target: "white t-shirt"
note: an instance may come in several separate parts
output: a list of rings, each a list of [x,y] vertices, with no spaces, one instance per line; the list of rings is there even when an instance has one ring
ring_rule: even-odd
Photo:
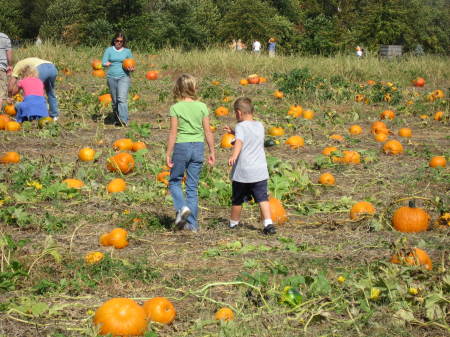
[[[254,41],[253,46],[253,51],[259,52],[261,49],[261,43],[258,41]]]
[[[244,121],[237,124],[235,130],[235,138],[241,140],[243,144],[240,154],[232,169],[231,176],[233,181],[245,183],[252,183],[267,180],[269,177],[267,165],[264,148],[264,127],[262,123],[258,121],[250,120],[252,121]]]

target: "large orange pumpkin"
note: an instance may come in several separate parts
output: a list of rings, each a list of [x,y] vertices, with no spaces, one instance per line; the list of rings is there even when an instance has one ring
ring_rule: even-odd
[[[158,79],[159,73],[158,71],[154,70],[149,70],[151,71],[147,71],[145,76],[146,78],[146,79],[150,80],[154,80]]]
[[[235,140],[235,136],[233,134],[227,133],[223,135],[221,139],[221,148],[232,148],[233,146],[232,142]]]
[[[126,190],[127,185],[125,181],[121,178],[115,178],[110,181],[107,186],[107,190],[109,193],[113,193],[122,192]]]
[[[81,161],[91,161],[95,159],[95,150],[91,149],[93,148],[85,147],[80,150],[78,156]]]
[[[122,63],[122,65],[125,70],[129,70],[136,67],[136,63],[135,59],[131,58],[126,58]]]
[[[132,299],[124,298],[114,298],[101,305],[97,310],[94,317],[94,323],[99,327],[101,336],[102,335],[110,334],[114,336],[139,336],[143,334],[147,328],[147,318],[144,309]]]
[[[134,168],[135,164],[133,156],[128,153],[124,152],[121,152],[109,158],[107,164],[107,169],[112,172],[117,171],[119,171],[123,173],[123,174],[127,174],[131,172]]]
[[[304,141],[303,137],[296,135],[288,138],[285,142],[285,144],[289,145],[292,148],[290,149],[294,149],[305,146],[304,145]]]
[[[272,220],[275,224],[284,224],[288,219],[287,214],[279,199],[273,197],[269,197],[269,203],[271,212],[271,216]]]
[[[146,311],[147,318],[151,321],[158,322],[164,324],[168,324],[172,323],[176,316],[176,310],[174,306],[167,298],[163,297],[155,297],[145,302],[143,306],[145,313]]]
[[[444,156],[433,156],[429,162],[429,166],[433,168],[440,167],[446,167],[446,160]]]
[[[128,233],[125,229],[121,228],[114,228],[108,235],[108,243],[117,249],[121,249],[127,247],[128,243],[127,239]]]
[[[129,138],[123,138],[116,140],[113,144],[113,149],[117,151],[119,150],[122,151],[127,151],[132,150],[133,145],[133,141]]]
[[[397,231],[409,233],[414,232],[420,232],[428,230],[430,221],[430,217],[428,213],[423,209],[415,206],[414,201],[410,201],[408,206],[404,206],[397,209],[394,213],[392,219],[393,226]]]
[[[10,121],[6,123],[5,128],[6,131],[19,131],[21,128],[21,124],[15,121]]]
[[[390,262],[396,264],[404,264],[416,266],[420,265],[425,267],[424,268],[428,270],[432,270],[432,261],[428,254],[423,250],[419,248],[414,248],[406,251],[402,251],[398,254],[393,255]]]
[[[3,130],[5,129],[6,125],[7,122],[11,121],[11,117],[10,119],[9,115],[5,114],[0,114],[0,129]]]
[[[371,215],[375,214],[376,210],[374,206],[370,202],[364,201],[360,201],[353,205],[350,211],[350,218],[352,219],[356,219],[360,217],[362,215],[367,215],[367,214]]]
[[[0,156],[0,163],[5,164],[17,163],[20,162],[20,156],[17,152],[11,151],[13,152],[7,152]]]
[[[399,141],[395,140],[390,140],[386,142],[383,147],[383,151],[387,154],[398,155],[402,153],[403,153],[403,147],[401,143]]]

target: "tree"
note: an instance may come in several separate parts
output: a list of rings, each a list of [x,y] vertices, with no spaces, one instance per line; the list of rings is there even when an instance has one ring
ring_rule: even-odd
[[[19,0],[0,0],[0,8],[2,8],[2,14],[0,17],[0,32],[7,34],[12,40],[17,40],[21,38],[23,33],[23,28],[20,24],[21,14],[21,8]]]

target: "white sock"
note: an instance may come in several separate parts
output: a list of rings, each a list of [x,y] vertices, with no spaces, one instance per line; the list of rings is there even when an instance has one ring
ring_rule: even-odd
[[[239,224],[239,220],[231,220],[230,218],[229,227],[232,228],[238,225]]]
[[[264,227],[266,227],[273,224],[272,219],[264,219]]]

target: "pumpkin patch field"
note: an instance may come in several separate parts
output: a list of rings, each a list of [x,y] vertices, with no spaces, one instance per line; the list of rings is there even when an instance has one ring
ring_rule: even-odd
[[[56,121],[13,122],[14,110],[7,106],[0,115],[0,337],[138,336],[153,337],[180,336],[276,336],[444,336],[449,334],[450,286],[450,62],[448,57],[430,56],[386,60],[373,57],[358,59],[351,56],[321,57],[278,56],[273,58],[216,49],[186,52],[167,48],[155,54],[134,51],[132,83],[128,99],[130,121],[128,127],[117,127],[108,122],[111,101],[103,70],[96,60],[102,56],[102,48],[74,48],[46,44],[14,50],[17,59],[35,55],[52,61],[58,66],[57,92],[62,116]],[[198,78],[198,97],[209,106],[218,162],[212,167],[204,164],[199,185],[199,220],[200,232],[174,231],[175,212],[167,186],[170,173],[164,162],[169,125],[168,115],[175,78],[185,72]],[[255,118],[264,123],[266,132],[265,148],[270,175],[269,186],[271,211],[278,233],[264,236],[257,203],[245,203],[240,227],[228,229],[231,198],[230,168],[227,164],[234,138],[223,130],[226,125],[235,126],[232,103],[239,96],[250,96],[255,106]]]

